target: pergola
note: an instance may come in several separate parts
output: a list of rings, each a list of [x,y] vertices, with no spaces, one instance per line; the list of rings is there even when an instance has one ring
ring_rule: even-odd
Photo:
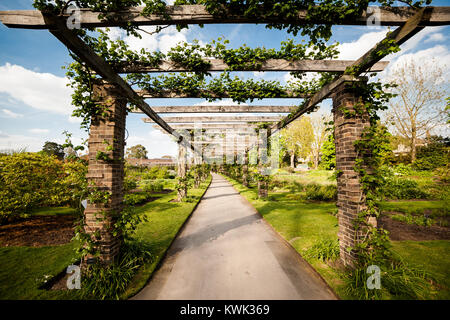
[[[285,92],[278,98],[308,99],[301,110],[279,105],[263,106],[172,106],[152,107],[144,100],[148,98],[194,98],[200,96],[183,94],[168,90],[156,95],[149,92],[135,90],[119,75],[124,73],[177,72],[189,71],[170,61],[163,61],[157,68],[148,66],[137,61],[133,63],[111,63],[101,57],[72,30],[67,27],[68,14],[54,15],[33,10],[29,11],[0,11],[0,20],[9,28],[47,29],[61,42],[102,78],[94,87],[94,94],[101,103],[108,107],[112,116],[107,119],[93,118],[90,126],[89,149],[88,181],[111,193],[110,201],[106,204],[88,203],[85,213],[85,219],[90,232],[100,231],[101,241],[100,249],[102,262],[108,263],[113,260],[120,248],[120,238],[112,235],[109,228],[113,220],[98,221],[95,216],[98,212],[123,210],[123,182],[124,174],[123,161],[106,162],[96,159],[96,152],[105,150],[105,140],[112,147],[111,156],[115,159],[124,159],[126,104],[131,101],[137,106],[139,112],[148,116],[143,121],[155,124],[159,129],[177,138],[179,146],[179,159],[185,159],[187,148],[201,155],[201,147],[209,142],[220,147],[231,148],[244,155],[244,163],[248,163],[247,150],[253,146],[254,141],[244,139],[250,135],[248,130],[262,122],[268,124],[268,135],[272,135],[306,113],[313,110],[324,99],[333,97],[337,168],[341,173],[338,178],[338,205],[340,256],[344,264],[352,265],[356,258],[347,248],[355,246],[360,236],[353,223],[366,203],[358,176],[354,169],[356,153],[353,143],[360,138],[364,128],[370,125],[366,113],[350,118],[346,117],[339,106],[344,106],[351,110],[360,99],[349,87],[356,82],[366,82],[367,78],[359,76],[364,73],[382,71],[388,63],[379,61],[387,54],[374,54],[385,47],[385,41],[381,41],[355,61],[315,60],[292,61],[272,59],[267,61],[259,68],[233,71],[268,71],[341,72],[339,76],[311,96],[300,95],[293,92]],[[162,15],[142,16],[142,8],[133,8],[109,14],[114,19],[100,20],[97,13],[82,8],[80,15],[81,27],[116,27],[131,23],[138,26],[188,24],[249,23],[302,23],[306,14],[306,10],[299,10],[297,19],[290,21],[274,18],[253,19],[242,16],[230,15],[218,17],[211,14],[201,5],[167,6],[168,19]],[[450,25],[450,7],[427,7],[416,10],[408,7],[378,8],[380,26],[399,26],[385,38],[400,45],[427,26]],[[228,130],[234,130],[233,142],[214,140],[196,141],[176,130],[196,130],[198,121],[202,123],[202,129],[212,134],[226,134]],[[285,116],[242,116],[160,117],[166,113],[253,113],[277,113]],[[341,22],[347,25],[366,25],[370,15],[366,10],[359,17]],[[222,71],[228,68],[222,60],[212,59],[209,71]],[[186,174],[185,162],[179,161],[181,174]],[[220,95],[211,95],[216,98],[226,98],[230,96],[226,92]],[[355,71],[350,75],[345,72],[350,68]],[[313,23],[328,23],[319,19]]]

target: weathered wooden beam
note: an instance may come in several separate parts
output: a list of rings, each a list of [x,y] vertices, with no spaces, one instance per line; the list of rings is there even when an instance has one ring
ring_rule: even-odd
[[[257,128],[258,126],[257,124],[253,124],[247,123],[249,124],[202,124],[201,129],[208,129],[206,130],[213,129],[221,129],[219,130],[233,129],[240,130],[238,129],[245,130],[251,128]],[[178,130],[191,130],[200,129],[200,128],[196,127],[196,124],[192,123],[194,124],[175,124],[171,126],[173,129]]]
[[[426,22],[430,19],[432,11],[432,7],[426,7],[419,10],[399,28],[386,35],[385,39],[379,42],[371,49],[360,58],[353,63],[350,67],[353,74],[349,75],[344,74],[325,86],[318,92],[311,97],[306,103],[304,107],[293,114],[291,114],[278,123],[272,126],[272,133],[286,126],[299,117],[313,108],[324,99],[330,96],[338,86],[344,82],[353,81],[361,81],[357,76],[361,74],[381,59],[388,55],[388,51],[384,50],[380,52],[380,50],[385,49],[392,41],[400,45],[406,41],[418,32],[423,29]]]
[[[152,109],[155,112],[159,114],[176,113],[289,113],[297,107],[295,106],[258,106],[238,105],[230,106],[222,105],[224,106],[214,105],[207,105],[205,106],[153,106]],[[131,112],[134,113],[142,113],[142,111],[138,109]]]
[[[307,14],[307,10],[299,10],[296,19],[270,18],[259,17],[249,18],[228,14],[218,17],[209,13],[203,5],[184,5],[182,6],[167,6],[167,13],[170,18],[168,19],[162,15],[156,15],[142,16],[142,7],[133,8],[113,13],[109,13],[111,20],[99,20],[98,13],[83,8],[80,12],[80,23],[82,28],[93,27],[106,27],[123,26],[129,23],[140,26],[151,25],[203,24],[246,23],[304,23]],[[398,26],[405,22],[415,13],[413,8],[407,7],[396,7],[390,8],[374,7],[370,7],[358,17],[338,23],[342,25],[372,25],[374,11],[377,16],[377,22],[384,26]],[[42,29],[49,29],[55,27],[55,22],[46,20],[41,12],[36,10],[20,10],[16,11],[0,11],[0,20],[7,26],[11,28]],[[450,7],[429,7],[433,9],[430,19],[426,22],[426,26],[448,25],[450,22]],[[307,22],[318,24],[329,24],[328,20],[319,18],[316,20]],[[62,17],[69,18],[68,13]]]
[[[280,116],[214,116],[216,117],[208,116],[203,116],[201,117],[165,117],[163,118],[166,123],[213,123],[236,122],[251,122],[255,123],[260,122],[278,122],[283,118]],[[142,120],[146,123],[155,123],[151,118],[143,118]]]
[[[55,26],[49,31],[69,49],[79,57],[89,66],[97,72],[102,78],[110,83],[114,84],[120,88],[124,96],[131,102],[132,102],[149,117],[155,121],[159,125],[167,132],[173,134],[174,130],[156,113],[149,106],[132,88],[128,83],[117,74],[105,60],[94,52],[94,50],[80,39],[75,32],[67,28],[65,22],[59,18],[51,15],[44,15],[45,20]],[[194,150],[194,147],[187,141],[180,137],[181,143],[185,144],[188,148]]]
[[[181,93],[174,90],[164,90],[161,92],[157,92],[155,93],[144,90],[136,90],[137,94],[142,97],[146,99],[151,98],[211,98],[222,99],[231,97],[228,92],[224,92],[220,94],[215,93],[211,91],[200,90],[196,93]],[[309,96],[303,93],[298,93],[288,90],[287,90],[277,95],[269,98],[285,98],[290,99],[306,98]],[[257,96],[254,92],[248,91],[248,98],[261,99],[268,97],[262,96]]]
[[[313,72],[343,72],[355,61],[345,60],[303,60],[291,61],[283,59],[270,59],[264,62],[257,68],[253,67],[243,68],[235,71],[273,71],[288,72],[292,71]],[[189,72],[190,70],[172,61],[162,61],[158,67],[149,66],[144,63],[136,62],[125,62],[112,64],[115,71],[119,73],[131,73],[174,72]],[[223,60],[217,59],[204,59],[211,65],[208,71],[224,71],[228,69],[228,65]],[[390,62],[386,61],[383,61],[374,65],[370,70],[373,72],[379,72],[384,70]]]
[[[201,130],[203,135],[207,136],[220,135],[230,134],[230,132],[228,132],[229,128],[207,128],[203,127]],[[238,135],[248,135],[255,134],[256,133],[255,129],[257,128],[250,126],[245,126],[247,127],[234,128],[230,128],[234,131],[231,133]],[[182,132],[180,131],[186,130],[192,132],[197,131],[201,131],[199,130],[195,130],[195,128],[190,127],[192,128],[180,128],[175,130]],[[169,134],[157,125],[153,125],[152,127],[162,132],[162,133]],[[173,125],[173,127],[175,126],[177,125]]]

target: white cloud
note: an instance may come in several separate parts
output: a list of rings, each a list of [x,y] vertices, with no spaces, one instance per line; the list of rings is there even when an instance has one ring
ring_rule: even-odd
[[[44,134],[49,133],[49,130],[47,129],[34,128],[32,129],[27,130],[31,133],[36,134]]]
[[[338,59],[345,60],[355,60],[359,58],[366,52],[372,48],[376,43],[380,41],[385,37],[387,32],[385,29],[381,31],[365,33],[358,40],[341,44],[337,47],[340,52]]]
[[[445,41],[446,37],[441,33],[435,33],[431,35],[423,42],[427,43],[432,42],[441,42]]]
[[[19,118],[24,116],[21,114],[16,113],[7,109],[2,109],[2,111],[4,115],[3,117],[12,118]]]
[[[387,69],[380,74],[381,79],[385,79],[388,80],[390,75],[400,66],[409,61],[414,61],[420,64],[423,62],[428,62],[433,64],[442,69],[444,73],[444,77],[449,80],[450,76],[450,50],[446,47],[442,45],[437,45],[437,46],[412,53],[404,54],[398,57],[390,63]]]
[[[34,152],[41,150],[44,143],[43,140],[35,137],[26,136],[22,135],[12,135],[0,134],[0,150],[9,150],[11,149],[16,150],[25,148],[27,151]]]
[[[156,129],[151,129],[148,134],[149,135],[143,136],[137,135],[131,136],[127,139],[126,144],[126,148],[132,147],[137,144],[141,144],[145,147],[148,152],[148,158],[158,158],[167,155],[175,156],[177,153],[177,143],[173,140],[171,136],[160,131]]]
[[[40,73],[32,71],[17,65],[12,65],[7,62],[4,66],[0,66],[0,92],[8,94],[14,99],[36,109],[48,111],[63,114],[70,114],[72,109],[71,104],[71,99],[72,89],[66,86],[68,79],[62,77],[58,77],[49,73]]]
[[[177,31],[175,26],[171,26],[162,30],[158,33],[153,34],[156,30],[156,26],[143,26],[139,28],[145,31],[138,31],[141,37],[141,39],[131,35],[127,36],[125,31],[118,28],[112,28],[107,32],[113,41],[114,40],[122,39],[127,44],[131,50],[139,52],[141,49],[145,49],[150,52],[155,51],[159,51],[166,53],[173,47],[177,45],[178,43],[187,41],[187,35],[190,29],[184,29],[179,32]]]

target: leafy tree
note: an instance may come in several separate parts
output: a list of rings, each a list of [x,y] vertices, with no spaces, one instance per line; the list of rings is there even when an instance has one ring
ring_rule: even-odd
[[[56,156],[59,160],[62,160],[64,158],[64,154],[65,155],[63,146],[57,143],[53,142],[46,141],[43,147],[42,152],[47,155],[51,156],[52,155]]]
[[[427,145],[425,146],[418,147],[417,154],[417,159],[413,163],[414,168],[421,170],[431,170],[435,169],[439,167],[443,167],[450,163],[450,138],[444,138],[440,136],[432,136],[427,139]]]
[[[142,159],[147,159],[147,151],[145,147],[143,145],[139,144],[137,145],[136,145],[127,149],[127,158]]]
[[[305,116],[293,122],[286,128],[282,130],[283,141],[286,149],[291,156],[290,165],[294,169],[294,160],[296,155],[302,158],[306,158],[311,152],[311,146],[313,142],[314,136],[313,128],[309,117]]]
[[[444,98],[447,96],[446,91],[448,92],[448,81],[444,78],[445,76],[442,68],[436,65],[434,61],[429,62],[409,60],[400,65],[393,73],[393,81],[397,86],[393,92],[399,95],[391,104],[389,112],[392,125],[396,133],[409,140],[409,145],[411,149],[411,160],[413,163],[416,159],[417,140],[426,136],[435,128],[446,123],[445,108]]]
[[[323,144],[321,150],[322,155],[321,160],[320,166],[324,169],[329,170],[334,169],[336,166],[336,154],[334,136],[333,134],[330,134]]]
[[[327,139],[329,135],[329,131],[327,129],[331,120],[331,114],[321,116],[317,115],[311,117],[311,123],[313,130],[313,140],[311,144],[311,152],[313,163],[314,169],[318,168],[321,150],[323,144]]]

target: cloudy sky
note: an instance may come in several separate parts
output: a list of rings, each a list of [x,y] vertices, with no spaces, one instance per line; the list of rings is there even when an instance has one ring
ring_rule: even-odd
[[[10,29],[0,24],[0,150],[25,148],[29,151],[40,151],[45,141],[64,142],[62,133],[65,129],[73,134],[75,144],[88,136],[80,127],[80,120],[72,117],[71,89],[65,86],[68,82],[62,67],[71,62],[67,49],[46,30],[32,30]],[[196,39],[205,43],[222,36],[230,41],[230,46],[236,48],[245,43],[251,47],[279,48],[281,42],[291,38],[286,32],[266,29],[263,25],[207,25],[203,28],[193,26],[180,32],[171,27],[154,36],[143,33],[141,40],[131,37],[117,29],[111,30],[111,36],[123,39],[134,49],[160,50],[165,52],[182,40],[190,42]],[[403,61],[410,59],[421,61],[432,60],[445,69],[446,79],[450,74],[450,26],[425,28],[402,46],[402,51],[384,59],[390,61],[389,67],[379,76],[388,76]],[[357,59],[384,37],[388,29],[384,27],[350,26],[334,26],[331,43],[339,41],[340,59]],[[142,143],[149,152],[149,157],[157,157],[176,154],[176,144],[168,137],[148,124],[143,123],[139,114],[130,114],[127,118],[127,147]],[[174,105],[193,105],[206,104],[203,99],[148,99],[149,106]],[[32,0],[0,0],[0,10],[13,10],[32,9]],[[266,72],[243,75],[284,82],[290,79],[289,74],[281,72]],[[296,105],[300,102],[290,99],[266,99],[252,104]],[[322,105],[322,113],[330,110],[331,100],[326,100]],[[435,1],[433,5],[450,5],[448,0]],[[232,104],[231,100],[216,103],[225,104]],[[299,35],[296,40],[302,40]]]

